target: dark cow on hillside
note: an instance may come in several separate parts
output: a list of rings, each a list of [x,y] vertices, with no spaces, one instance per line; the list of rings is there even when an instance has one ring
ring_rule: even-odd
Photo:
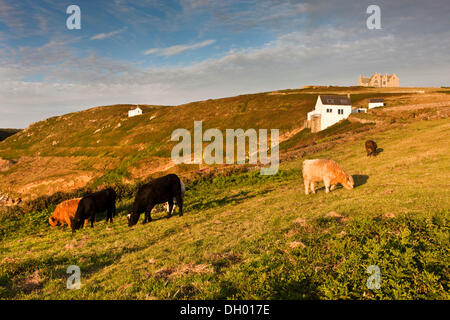
[[[174,204],[174,197],[179,208],[179,215],[183,216],[183,202],[181,181],[176,174],[170,174],[154,180],[149,183],[142,186],[138,189],[133,206],[132,210],[128,216],[128,225],[131,227],[137,223],[141,213],[145,211],[145,218],[143,223],[149,222],[152,220],[151,215],[151,211],[155,205],[168,202],[169,208],[168,216],[171,216]]]
[[[93,228],[96,214],[102,212],[107,211],[106,222],[110,221],[112,223],[113,219],[112,219],[116,212],[116,207],[115,203],[117,198],[116,192],[111,188],[108,188],[103,190],[87,195],[80,200],[78,207],[72,222],[72,232],[74,232],[78,229],[84,227],[84,221],[88,219],[91,221],[91,226]]]
[[[372,140],[367,140],[365,143],[365,147],[367,152],[367,156],[376,156],[377,154],[377,147],[378,149],[376,142]]]

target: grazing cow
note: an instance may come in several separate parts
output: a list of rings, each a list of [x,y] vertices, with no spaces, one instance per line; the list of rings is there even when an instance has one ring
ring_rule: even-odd
[[[182,193],[181,182],[178,176],[174,174],[170,174],[154,180],[140,187],[136,195],[132,210],[128,216],[128,225],[131,227],[137,223],[141,213],[145,211],[145,216],[144,223],[152,221],[151,215],[151,211],[155,205],[168,202],[169,208],[168,216],[171,216],[173,207],[173,199],[175,199],[179,208],[179,215],[183,216],[183,199],[181,195]]]
[[[367,156],[376,156],[377,154],[377,147],[378,149],[376,142],[372,140],[367,140],[365,143],[365,147],[367,152]]]
[[[181,181],[180,180],[181,188],[181,196],[183,202],[184,200],[184,196],[186,191],[184,183]],[[176,199],[177,198],[173,198],[174,208],[173,206],[173,211],[174,213],[177,204]],[[166,211],[169,213],[169,205],[167,201],[164,205]]]
[[[334,189],[339,182],[344,188],[350,190],[354,188],[354,182],[352,176],[345,173],[337,163],[332,160],[324,159],[315,159],[311,160],[305,160],[303,163],[303,175],[305,190],[305,194],[309,194],[309,187],[314,194],[315,192],[315,182],[323,181],[326,189],[326,193],[327,193]]]
[[[77,198],[75,199],[67,200],[62,202],[58,204],[53,213],[49,218],[49,224],[53,227],[57,226],[59,222],[63,227],[66,223],[70,229],[71,227],[71,221],[74,217],[78,207],[79,202],[82,198]]]
[[[84,221],[88,219],[91,221],[91,226],[93,228],[96,214],[102,212],[107,211],[106,222],[110,221],[112,224],[112,217],[115,216],[116,210],[115,204],[117,196],[116,192],[111,188],[106,189],[90,194],[82,198],[79,203],[75,216],[72,222],[72,232],[84,226]]]

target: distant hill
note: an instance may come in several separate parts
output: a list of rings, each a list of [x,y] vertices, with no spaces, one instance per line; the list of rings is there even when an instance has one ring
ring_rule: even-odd
[[[0,141],[2,141],[11,136],[21,131],[20,129],[4,129],[0,128]]]
[[[418,94],[417,88],[393,88],[381,89],[354,87],[307,87],[303,89],[294,89],[244,95],[234,97],[194,102],[177,106],[139,105],[144,112],[141,116],[128,118],[127,113],[134,105],[116,105],[96,107],[83,111],[50,118],[33,124],[4,141],[0,142],[0,158],[13,160],[15,164],[0,174],[0,187],[23,197],[31,197],[79,188],[89,184],[113,183],[115,181],[132,181],[163,172],[175,172],[185,176],[202,168],[198,165],[186,165],[172,166],[170,158],[170,151],[177,142],[170,141],[171,133],[178,128],[193,129],[194,120],[203,120],[203,131],[209,128],[217,128],[221,129],[276,128],[280,129],[281,153],[332,135],[340,135],[370,124],[370,119],[366,123],[344,122],[317,134],[311,134],[302,129],[307,112],[313,110],[318,94],[329,93],[346,94],[351,92],[352,104],[356,106],[366,104],[369,98],[384,97],[389,107],[416,102],[436,101],[446,94],[436,93],[436,89],[426,89],[426,94]]]

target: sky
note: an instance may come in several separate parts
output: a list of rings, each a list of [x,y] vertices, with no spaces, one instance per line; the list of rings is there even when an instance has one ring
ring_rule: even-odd
[[[374,73],[397,73],[401,86],[450,86],[450,2],[446,0],[419,1],[411,0],[380,1],[328,0],[303,1],[251,0],[91,0],[87,1],[41,0],[0,0],[0,128],[24,128],[36,121],[96,106],[125,103],[140,104],[176,105],[193,101],[290,88],[299,88],[304,85],[356,85],[359,74],[368,76]],[[68,6],[78,5],[81,12],[81,29],[69,30],[66,25]],[[379,5],[382,29],[368,29],[366,22],[370,15],[366,11],[369,5]]]

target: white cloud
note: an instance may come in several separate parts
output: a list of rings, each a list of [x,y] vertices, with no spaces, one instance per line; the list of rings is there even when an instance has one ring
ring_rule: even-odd
[[[90,40],[101,40],[112,37],[124,31],[124,29],[120,29],[122,30],[118,30],[107,33],[100,33],[95,35],[90,38]]]
[[[217,41],[213,39],[209,39],[198,43],[187,45],[177,45],[164,48],[153,48],[148,50],[143,53],[146,55],[155,54],[159,56],[170,56],[179,54],[185,51],[198,49],[201,48],[211,45]]]
[[[366,29],[338,29],[330,27],[284,34],[260,47],[230,51],[221,57],[208,59],[186,66],[164,66],[144,68],[137,64],[99,57],[92,53],[85,57],[76,56],[64,43],[50,42],[40,48],[24,48],[11,51],[4,49],[7,57],[0,55],[0,78],[4,79],[0,88],[0,127],[22,127],[41,119],[94,106],[121,103],[140,103],[173,105],[211,98],[215,98],[247,93],[299,87],[308,84],[337,85],[356,85],[358,74],[394,72],[399,74],[401,86],[416,86],[444,85],[443,81],[448,79],[447,71],[450,64],[450,57],[442,53],[450,51],[450,31],[445,31],[434,37],[415,35],[400,38],[386,32],[371,32]],[[47,78],[42,81],[23,81],[27,77],[41,71]],[[431,62],[424,64],[424,56]]]

